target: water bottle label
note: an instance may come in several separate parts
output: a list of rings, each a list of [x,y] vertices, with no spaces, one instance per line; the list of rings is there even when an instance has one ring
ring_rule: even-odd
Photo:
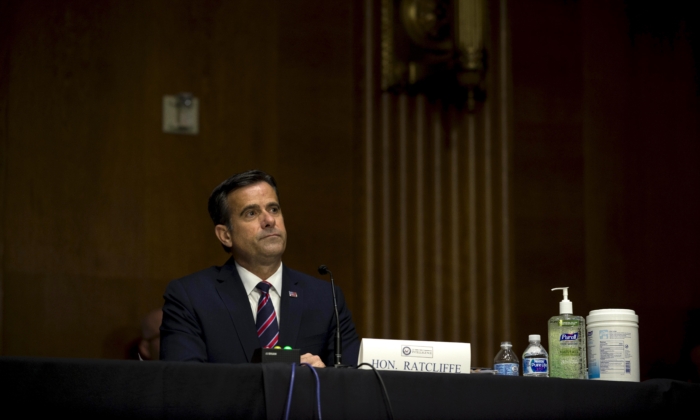
[[[519,368],[518,364],[514,363],[499,363],[494,365],[494,370],[496,370],[498,375],[515,376],[519,376]]]
[[[523,374],[526,375],[536,373],[548,373],[548,360],[545,358],[534,358],[530,359],[524,359]]]

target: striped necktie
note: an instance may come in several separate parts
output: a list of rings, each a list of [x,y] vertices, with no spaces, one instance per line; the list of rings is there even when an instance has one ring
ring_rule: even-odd
[[[279,332],[278,324],[275,312],[269,293],[271,284],[265,281],[263,281],[257,284],[256,288],[260,290],[261,294],[258,305],[256,323],[257,334],[259,338],[262,348],[271,348],[278,344]]]

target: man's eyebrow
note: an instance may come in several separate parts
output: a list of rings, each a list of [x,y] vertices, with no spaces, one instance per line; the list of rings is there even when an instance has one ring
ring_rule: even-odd
[[[255,210],[259,209],[259,206],[256,204],[250,204],[242,209],[239,214],[240,215],[242,215],[249,210],[251,210],[255,209]]]

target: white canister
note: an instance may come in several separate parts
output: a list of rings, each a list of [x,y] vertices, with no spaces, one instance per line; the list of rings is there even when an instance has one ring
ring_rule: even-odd
[[[639,341],[638,330],[638,317],[633,310],[625,309],[602,309],[598,310],[592,310],[586,318],[588,355],[588,379],[639,382],[640,380]]]

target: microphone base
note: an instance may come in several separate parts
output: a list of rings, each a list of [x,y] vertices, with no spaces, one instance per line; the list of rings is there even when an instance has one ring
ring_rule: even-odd
[[[332,366],[335,368],[349,368],[352,366],[341,364],[336,364]]]

